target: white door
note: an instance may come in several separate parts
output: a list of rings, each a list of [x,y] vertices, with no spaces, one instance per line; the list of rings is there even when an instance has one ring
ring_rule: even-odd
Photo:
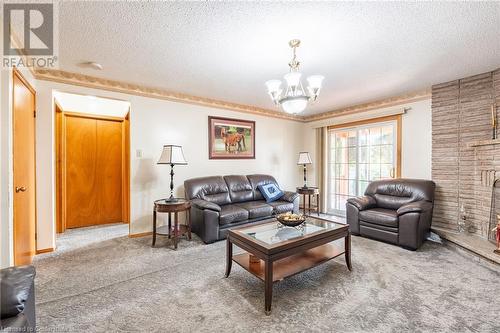
[[[397,161],[397,120],[384,122],[346,128],[333,129],[329,131],[329,140],[328,199],[328,213],[345,216],[345,206],[347,198],[363,195],[366,188],[370,181],[395,177]]]

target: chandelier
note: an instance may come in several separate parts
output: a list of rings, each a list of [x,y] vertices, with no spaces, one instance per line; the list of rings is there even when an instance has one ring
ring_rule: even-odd
[[[315,102],[321,89],[324,76],[320,75],[314,75],[307,77],[308,86],[307,87],[307,92],[303,87],[301,80],[302,75],[299,71],[300,62],[296,58],[296,50],[300,45],[300,40],[294,39],[289,42],[289,46],[293,49],[293,58],[289,64],[290,72],[283,76],[287,86],[285,90],[281,89],[282,80],[270,80],[265,83],[269,94],[274,103],[281,106],[284,111],[291,114],[296,114],[304,111],[310,101]]]

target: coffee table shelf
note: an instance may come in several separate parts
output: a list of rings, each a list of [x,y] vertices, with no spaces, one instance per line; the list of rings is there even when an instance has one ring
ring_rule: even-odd
[[[280,281],[288,277],[299,273],[323,263],[345,253],[343,241],[339,242],[337,241],[316,247],[301,253],[296,254],[274,262],[273,265],[273,282]],[[265,264],[263,260],[258,263],[250,263],[250,254],[246,252],[232,256],[234,261],[248,271],[263,281],[265,280]]]

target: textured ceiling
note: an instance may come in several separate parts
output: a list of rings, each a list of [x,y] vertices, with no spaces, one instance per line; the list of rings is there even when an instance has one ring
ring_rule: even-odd
[[[280,78],[289,70],[287,64],[291,56],[287,42],[294,37],[303,40],[298,55],[304,75],[322,74],[326,77],[323,91],[316,105],[308,109],[305,114],[318,113],[427,88],[434,84],[491,70],[500,67],[500,2],[472,2],[468,3],[438,2],[415,3],[373,2],[369,3],[325,2],[116,2],[60,2],[59,9],[60,69],[99,77],[166,89],[173,91],[272,109],[273,105],[266,94],[264,83],[267,79]],[[95,61],[104,65],[104,70],[98,71],[77,66],[84,61]]]

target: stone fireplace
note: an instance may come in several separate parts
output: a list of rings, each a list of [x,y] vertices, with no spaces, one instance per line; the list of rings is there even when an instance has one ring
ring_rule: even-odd
[[[474,150],[474,164],[473,185],[470,191],[465,190],[474,198],[475,204],[470,208],[471,231],[481,237],[487,239],[490,231],[490,221],[492,210],[494,215],[500,214],[500,210],[495,212],[496,209],[500,209],[500,205],[492,203],[493,186],[495,182],[500,176],[500,140],[484,140],[469,143],[469,147]],[[497,194],[496,198],[498,202],[500,198]]]
[[[500,139],[493,139],[492,121],[494,116],[498,125],[500,118],[500,111],[497,106],[500,106],[500,68],[494,71],[433,86],[432,91],[432,177],[436,184],[436,195],[433,226],[439,229],[457,233],[462,212],[461,207],[465,212],[467,234],[476,236],[487,242],[489,225],[492,188],[495,179],[500,177]],[[500,125],[496,130],[496,135],[500,138]]]

